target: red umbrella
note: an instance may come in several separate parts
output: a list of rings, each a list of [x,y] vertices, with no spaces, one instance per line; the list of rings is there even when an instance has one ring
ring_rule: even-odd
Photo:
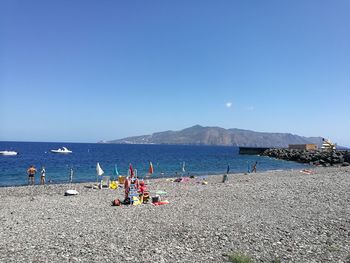
[[[134,176],[134,172],[131,164],[130,162],[129,168],[130,172],[130,176]]]
[[[152,162],[150,162],[149,169],[149,174],[153,174],[154,170],[153,171],[153,166]]]

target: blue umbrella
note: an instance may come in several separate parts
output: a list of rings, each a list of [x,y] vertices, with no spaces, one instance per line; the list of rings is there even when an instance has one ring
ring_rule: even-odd
[[[114,173],[113,174],[117,176],[119,176],[118,167],[117,169],[117,164],[115,164],[114,171]]]

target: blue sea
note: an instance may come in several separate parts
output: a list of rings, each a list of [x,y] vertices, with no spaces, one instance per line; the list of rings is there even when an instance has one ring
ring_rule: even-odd
[[[0,142],[0,150],[13,150],[18,152],[18,156],[0,156],[0,186],[27,185],[27,176],[26,171],[30,165],[35,165],[38,171],[45,165],[47,182],[56,183],[65,183],[69,181],[70,168],[74,171],[73,182],[89,182],[96,181],[96,165],[98,161],[106,174],[115,177],[113,173],[115,165],[117,165],[119,174],[124,175],[128,172],[129,163],[137,170],[139,178],[145,176],[149,168],[149,162],[153,162],[154,173],[152,177],[156,178],[163,177],[172,177],[182,174],[182,166],[185,161],[185,176],[191,175],[200,176],[212,174],[224,174],[229,164],[230,173],[246,173],[255,161],[259,162],[256,168],[260,171],[287,169],[301,169],[306,168],[304,164],[273,159],[265,157],[238,154],[239,147],[208,146],[168,145],[138,145],[116,144],[70,143],[23,142]],[[50,153],[50,150],[60,148],[64,146],[74,152],[67,155]],[[40,178],[39,171],[35,177],[35,184],[39,183]]]

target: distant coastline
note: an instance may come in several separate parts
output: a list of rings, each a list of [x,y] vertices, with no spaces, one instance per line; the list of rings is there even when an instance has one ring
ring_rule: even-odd
[[[114,140],[104,140],[98,143],[134,144],[156,144],[179,145],[204,145],[227,146],[263,147],[274,148],[284,147],[288,147],[289,144],[303,144],[312,143],[321,146],[322,144],[322,137],[305,137],[288,133],[278,133],[258,132],[249,130],[237,129],[226,129],[219,127],[205,127],[198,125],[178,131],[167,131],[154,133],[150,135],[135,136]]]

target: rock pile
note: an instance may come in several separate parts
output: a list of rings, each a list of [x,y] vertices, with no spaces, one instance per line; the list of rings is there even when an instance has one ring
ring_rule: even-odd
[[[313,151],[301,150],[277,148],[272,148],[265,151],[262,155],[285,160],[298,162],[303,163],[308,163],[312,165],[329,167],[327,166],[349,166],[350,160],[350,151]]]

